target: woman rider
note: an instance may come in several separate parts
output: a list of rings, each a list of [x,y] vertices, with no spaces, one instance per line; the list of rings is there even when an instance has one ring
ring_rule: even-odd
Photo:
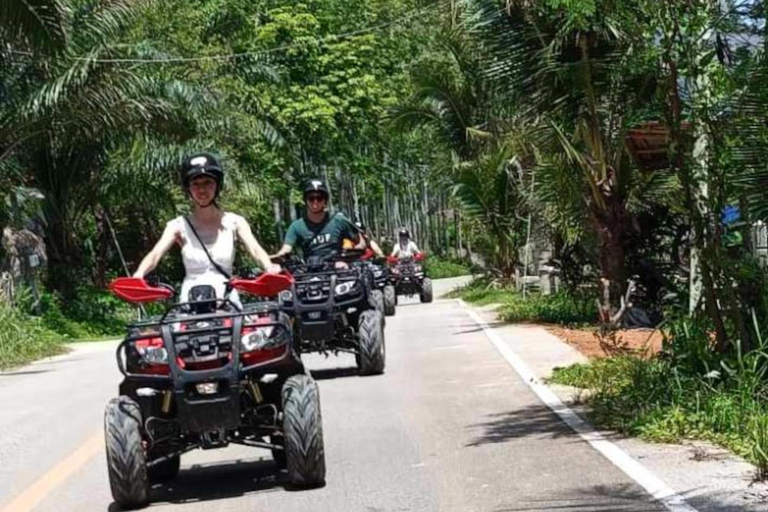
[[[208,285],[213,287],[218,298],[224,298],[227,280],[231,277],[235,255],[235,242],[238,238],[243,243],[250,254],[268,273],[279,273],[280,266],[273,264],[254,236],[247,221],[242,217],[233,213],[223,211],[216,202],[223,185],[224,171],[215,157],[207,153],[198,153],[190,156],[183,162],[181,169],[181,183],[192,202],[192,211],[190,216],[180,216],[168,222],[160,239],[141,262],[133,277],[143,278],[156,267],[160,260],[175,243],[180,246],[185,272],[180,298],[183,303],[189,299],[189,292],[194,286]]]

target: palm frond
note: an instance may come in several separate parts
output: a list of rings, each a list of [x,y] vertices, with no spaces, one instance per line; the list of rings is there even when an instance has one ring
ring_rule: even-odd
[[[0,4],[0,42],[15,43],[28,46],[32,50],[53,52],[62,50],[66,44],[65,9],[60,0],[3,0]]]

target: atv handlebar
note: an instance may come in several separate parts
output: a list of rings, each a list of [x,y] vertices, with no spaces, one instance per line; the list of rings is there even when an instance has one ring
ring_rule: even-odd
[[[162,284],[155,286],[150,286],[145,279],[126,277],[121,277],[112,281],[109,286],[110,291],[120,298],[128,302],[138,304],[170,299],[176,294],[170,285]],[[293,282],[292,276],[287,272],[279,274],[269,274],[263,273],[252,279],[234,277],[227,282],[228,286],[254,296],[261,297],[273,297],[291,286]]]

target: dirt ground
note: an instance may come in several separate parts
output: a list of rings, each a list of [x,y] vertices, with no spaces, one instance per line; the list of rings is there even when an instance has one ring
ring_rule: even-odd
[[[657,352],[661,349],[663,338],[661,331],[653,329],[642,329],[620,330],[611,335],[601,336],[599,330],[595,328],[572,329],[553,325],[546,325],[545,328],[551,333],[559,337],[577,349],[590,359],[608,357],[623,354],[631,354],[643,356],[648,356]]]

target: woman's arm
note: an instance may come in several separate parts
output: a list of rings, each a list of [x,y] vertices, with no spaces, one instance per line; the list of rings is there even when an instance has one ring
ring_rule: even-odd
[[[279,273],[281,269],[280,266],[272,263],[268,254],[260,245],[253,234],[249,224],[244,218],[240,217],[237,223],[237,232],[238,236],[245,246],[251,256],[263,269],[269,273]]]
[[[177,223],[172,221],[168,223],[160,239],[153,248],[144,258],[141,262],[133,277],[142,279],[155,268],[162,258],[179,239],[179,231]]]

